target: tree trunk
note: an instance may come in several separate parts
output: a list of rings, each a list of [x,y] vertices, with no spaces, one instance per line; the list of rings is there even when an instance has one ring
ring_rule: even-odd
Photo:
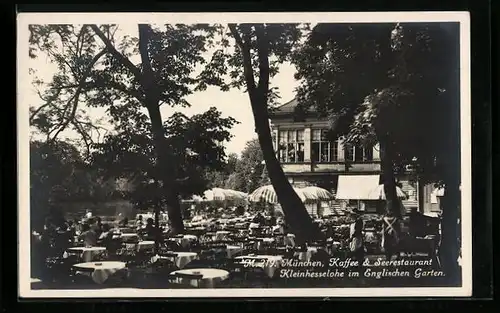
[[[237,44],[241,50],[243,58],[243,67],[247,90],[250,100],[253,113],[256,131],[270,180],[274,188],[286,218],[287,223],[295,234],[297,243],[301,244],[309,240],[317,239],[321,237],[321,233],[318,227],[314,224],[303,203],[290,184],[276,156],[273,144],[272,136],[269,124],[268,101],[270,71],[269,64],[269,39],[263,24],[254,24],[256,34],[257,48],[259,64],[259,78],[258,85],[256,85],[252,63],[251,46],[252,42],[251,37],[251,31],[248,26],[239,28],[242,32],[242,37],[234,24],[228,24],[230,30],[234,37]]]
[[[440,258],[442,263],[443,269],[450,284],[454,284],[460,281],[459,269],[457,260],[459,255],[459,251],[460,247],[458,242],[459,234],[458,220],[460,216],[460,207],[459,203],[460,199],[460,192],[458,184],[450,182],[445,187],[445,193],[440,202],[442,210],[441,233]]]
[[[168,190],[164,189],[167,195],[167,212],[170,224],[170,230],[173,235],[184,233],[184,227],[182,214],[181,209],[181,205],[178,197],[176,192],[172,189]]]
[[[418,205],[418,209],[420,213],[424,213],[425,211],[425,199],[424,195],[425,191],[425,184],[424,184],[422,179],[418,178],[417,183]]]
[[[382,174],[382,181],[384,189],[384,193],[386,198],[386,213],[398,218],[402,217],[401,216],[401,208],[400,203],[397,196],[395,179],[392,159],[392,155],[391,146],[388,139],[383,138],[379,143],[380,147],[381,166]]]
[[[184,227],[179,200],[175,188],[175,164],[171,164],[165,140],[164,130],[161,118],[161,114],[157,105],[148,105],[148,110],[151,120],[156,154],[158,158],[158,170],[161,174],[162,182],[162,186],[167,205],[167,211],[172,233],[176,234],[184,232]],[[160,214],[160,206],[155,206],[155,216]]]
[[[270,180],[274,188],[284,213],[286,220],[296,237],[298,244],[311,240],[317,239],[321,237],[321,233],[318,227],[314,224],[303,203],[289,182],[276,156],[273,145],[271,133],[268,121],[267,103],[256,103],[252,102],[252,106],[256,130]]]

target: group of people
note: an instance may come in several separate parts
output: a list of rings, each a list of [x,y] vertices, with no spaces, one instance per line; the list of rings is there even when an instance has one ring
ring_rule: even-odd
[[[400,257],[400,244],[402,237],[402,218],[388,212],[381,219],[381,228],[379,233],[381,236],[380,247],[385,256],[386,260],[391,260],[393,256]],[[361,261],[364,259],[366,252],[364,226],[364,222],[359,211],[355,210],[350,210],[350,216],[353,221],[350,226],[349,239],[349,249],[354,258]],[[412,209],[409,215],[408,228],[408,233],[405,234],[406,238],[414,239],[420,237],[424,237],[429,231],[426,227],[427,218],[420,213],[416,209]]]
[[[33,228],[31,236],[32,271],[34,275],[40,274],[44,267],[47,258],[55,258],[63,256],[64,252],[69,248],[76,245],[82,245],[86,247],[100,246],[105,247],[109,250],[113,250],[117,236],[115,236],[119,228],[131,227],[127,217],[113,224],[103,223],[99,216],[94,216],[89,209],[81,219],[67,220],[60,214],[53,212],[46,217],[43,226]],[[153,219],[149,218],[145,221],[140,215],[134,224],[138,233],[145,238],[154,240],[157,232]]]

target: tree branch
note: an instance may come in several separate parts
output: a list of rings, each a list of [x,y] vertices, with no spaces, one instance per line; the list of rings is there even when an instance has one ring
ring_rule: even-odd
[[[77,131],[81,136],[85,144],[88,156],[89,154],[90,156],[90,147],[92,140],[91,136],[84,131],[83,129],[76,120],[72,120],[71,122]]]
[[[29,118],[29,123],[31,124],[38,113],[46,107],[51,105],[52,104],[52,100],[56,98],[58,97],[61,91],[60,90],[56,90],[56,94],[54,95],[52,95],[46,99],[45,100],[39,91],[37,91],[39,97],[43,100],[47,102],[36,109],[32,112]],[[52,98],[54,98],[53,99],[49,99]]]
[[[254,97],[255,87],[256,89],[253,70],[252,66],[251,61],[250,43],[243,40],[238,31],[236,24],[229,24],[228,26],[238,46],[242,52],[243,59],[243,63],[245,79],[247,84],[247,87],[250,97]],[[246,34],[247,39],[248,41],[248,34]]]
[[[126,57],[122,54],[115,48],[113,44],[99,28],[96,24],[89,25],[91,28],[101,40],[112,55],[126,67],[128,68],[138,81],[142,81],[142,74],[138,67],[137,67]]]
[[[145,101],[143,96],[139,91],[127,88],[128,87],[124,85],[114,81],[107,81],[104,85],[98,84],[94,82],[90,83],[87,83],[83,84],[85,90],[96,89],[102,89],[111,88],[129,95],[130,96],[137,99],[137,100],[141,102]],[[76,84],[74,85],[69,85],[61,86],[54,89],[68,89],[77,88],[81,85]]]
[[[79,81],[79,86],[72,97],[68,100],[68,104],[73,100],[72,109],[69,117],[64,121],[56,133],[50,141],[55,140],[60,133],[65,129],[74,118],[77,110],[79,99],[80,93],[82,92],[83,86],[93,67],[101,57],[107,53],[106,48],[94,56],[94,57],[89,64],[84,74]]]

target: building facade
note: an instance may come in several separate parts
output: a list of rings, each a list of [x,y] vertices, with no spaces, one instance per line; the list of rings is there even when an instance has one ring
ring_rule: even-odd
[[[293,117],[298,100],[294,99],[271,111],[271,125],[276,153],[291,184],[297,187],[312,185],[327,189],[338,196],[342,194],[349,194],[349,199],[357,199],[363,204],[360,208],[370,212],[378,210],[370,205],[364,206],[371,201],[365,201],[370,197],[366,195],[367,190],[378,188],[381,171],[380,154],[378,144],[371,147],[355,147],[344,144],[342,138],[331,139],[327,137],[330,122],[318,118],[314,112],[309,112],[299,121]],[[408,211],[414,208],[422,212],[435,210],[440,206],[430,205],[433,191],[427,186],[419,186],[418,182],[408,173],[397,177],[398,186],[406,193],[407,199],[402,200],[404,207]],[[336,201],[334,206],[341,206],[342,201]]]

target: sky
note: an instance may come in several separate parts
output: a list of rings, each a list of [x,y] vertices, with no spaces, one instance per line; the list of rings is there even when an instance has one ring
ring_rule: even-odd
[[[248,95],[241,90],[235,89],[225,92],[216,87],[209,87],[207,90],[194,93],[185,98],[192,106],[187,108],[163,106],[161,108],[162,118],[165,120],[176,111],[180,111],[188,116],[205,112],[211,107],[215,106],[222,113],[224,117],[230,116],[237,120],[239,124],[234,125],[231,131],[233,137],[229,142],[225,144],[227,153],[234,153],[239,154],[245,146],[246,142],[256,137],[252,112]],[[295,69],[293,65],[289,64],[283,64],[280,68],[279,74],[271,80],[271,84],[275,87],[279,88],[281,98],[279,102],[284,103],[294,98],[294,91],[298,84],[294,77]],[[36,75],[45,81],[50,81],[52,76],[56,71],[55,66],[49,62],[47,57],[42,55],[35,59],[29,59],[29,67],[36,70]],[[119,38],[124,35],[137,36],[137,24],[120,24],[115,36]],[[35,88],[31,86],[26,100],[33,106],[41,105],[41,101],[38,96]],[[96,120],[101,118],[106,114],[104,109],[85,109],[92,120]],[[63,132],[63,138],[76,138],[76,132],[69,130]],[[139,63],[139,57],[130,59],[134,63]],[[207,59],[211,56],[207,53]],[[109,124],[104,127],[110,128]]]

